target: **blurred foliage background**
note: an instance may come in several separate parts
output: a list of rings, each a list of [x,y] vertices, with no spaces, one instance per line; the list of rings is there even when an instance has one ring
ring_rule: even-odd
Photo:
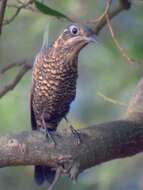
[[[76,100],[72,104],[71,110],[69,115],[70,119],[75,127],[82,127],[105,121],[114,120],[124,116],[126,110],[126,106],[121,106],[117,104],[113,104],[106,101],[97,94],[100,92],[107,96],[127,104],[135,88],[137,83],[143,75],[143,67],[140,63],[139,70],[126,62],[116,48],[114,43],[106,26],[97,38],[97,43],[88,46],[80,53],[79,60],[79,75]],[[42,14],[36,13],[23,9],[13,22],[3,27],[3,31],[0,37],[0,68],[8,64],[28,58],[34,58],[41,47],[42,43],[43,33],[45,42],[50,44],[63,30],[68,23],[65,21],[60,21]],[[77,184],[73,184],[68,178],[62,177],[54,189],[55,190],[118,190],[143,190],[143,163],[142,154],[125,159],[112,161],[90,169],[81,174]],[[16,88],[0,99],[0,128],[1,134],[19,132],[25,130],[30,130],[29,98],[31,85],[31,69],[23,78]],[[133,3],[131,10],[123,12],[112,20],[113,26],[121,46],[125,48],[130,56],[136,60],[142,62],[143,56],[143,26],[142,22],[143,18],[143,3],[136,0]],[[49,0],[47,5],[68,15],[73,15],[81,19],[93,19],[101,14],[105,6],[105,1],[100,0]],[[16,190],[14,189],[24,190],[28,189],[35,190],[46,190],[47,186],[38,187],[34,184],[33,175],[33,167],[13,167],[0,169],[0,189],[5,190]],[[0,78],[0,86],[4,85],[13,78],[17,71],[15,67]],[[7,8],[6,13],[6,18],[10,17],[14,12],[14,8]],[[113,5],[119,1],[114,0]],[[11,0],[10,3],[16,2]]]

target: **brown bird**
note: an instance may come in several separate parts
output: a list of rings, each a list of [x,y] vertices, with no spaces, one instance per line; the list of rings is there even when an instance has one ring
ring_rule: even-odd
[[[71,102],[74,100],[76,93],[76,85],[78,74],[78,55],[81,49],[89,43],[95,41],[95,37],[94,32],[90,26],[82,24],[75,23],[67,27],[59,37],[55,41],[50,47],[43,47],[36,57],[33,68],[32,82],[31,103],[31,124],[33,130],[37,130],[44,131],[52,138],[50,132],[55,131],[60,121],[64,118],[66,118],[66,116],[69,111]],[[55,175],[55,171],[47,166],[35,166],[35,179],[38,184],[42,184],[46,180],[50,183],[52,183],[54,179]]]

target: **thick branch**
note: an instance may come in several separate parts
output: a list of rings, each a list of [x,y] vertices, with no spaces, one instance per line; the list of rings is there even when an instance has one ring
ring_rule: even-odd
[[[110,160],[120,158],[131,156],[143,151],[143,122],[123,120],[118,120],[120,121],[115,121],[101,124],[86,128],[81,130],[81,135],[82,143],[79,145],[76,144],[75,137],[68,132],[59,135],[54,136],[57,143],[56,147],[52,144],[48,143],[48,141],[41,133],[35,132],[30,133],[26,132],[16,135],[9,135],[0,137],[0,166],[27,165],[39,165],[37,164],[45,165],[45,164],[53,167],[57,167],[58,163],[62,162],[62,160],[73,160],[73,165],[76,163],[78,167],[77,174],[85,169]]]
[[[53,133],[57,145],[55,146],[47,140],[44,135],[38,132],[32,132],[30,133],[26,132],[16,135],[8,135],[0,137],[0,166],[25,165],[48,165],[52,167],[58,167],[62,163],[66,161],[65,168],[69,168],[68,174],[70,174],[71,178],[76,178],[77,175],[85,169],[110,160],[132,156],[143,151],[143,78],[139,83],[133,96],[129,104],[127,115],[125,119],[100,124],[80,130],[81,140],[82,141],[80,144],[76,144],[75,136],[70,133],[68,129],[58,134]]]

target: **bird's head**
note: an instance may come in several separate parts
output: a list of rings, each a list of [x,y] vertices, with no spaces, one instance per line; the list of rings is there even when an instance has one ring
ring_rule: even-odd
[[[91,26],[89,26],[85,24],[79,24],[75,23],[67,27],[63,32],[57,39],[54,43],[53,45],[55,49],[62,50],[62,52],[65,51],[65,53],[70,54],[71,56],[76,54],[85,46],[89,43],[91,42],[95,42],[95,33]]]

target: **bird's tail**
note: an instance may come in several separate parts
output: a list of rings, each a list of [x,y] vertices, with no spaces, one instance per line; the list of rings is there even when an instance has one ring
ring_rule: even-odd
[[[43,181],[47,181],[49,184],[53,184],[51,183],[53,182],[55,177],[56,171],[52,170],[50,167],[46,166],[42,166],[38,165],[40,166],[35,166],[34,176],[35,180],[38,185],[41,185],[45,182]]]

